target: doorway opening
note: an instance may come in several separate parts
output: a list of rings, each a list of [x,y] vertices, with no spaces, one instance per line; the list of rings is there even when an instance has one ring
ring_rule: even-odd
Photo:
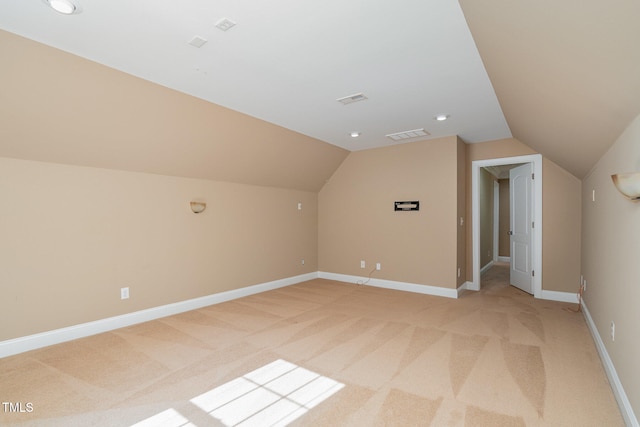
[[[466,287],[470,290],[480,290],[481,282],[481,265],[480,212],[481,205],[480,194],[480,179],[481,169],[514,164],[530,164],[532,174],[531,197],[531,221],[530,250],[527,255],[531,268],[531,292],[536,298],[540,298],[542,293],[541,279],[542,275],[542,155],[532,155],[473,161],[472,166],[472,223],[473,231],[472,236],[473,282]]]

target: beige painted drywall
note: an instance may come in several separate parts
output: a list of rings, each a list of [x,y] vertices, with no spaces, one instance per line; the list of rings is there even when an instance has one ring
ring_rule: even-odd
[[[536,154],[535,151],[523,143],[514,138],[507,138],[509,139],[504,139],[473,144],[467,144],[467,163],[470,168],[471,161],[478,160],[519,156],[532,154]],[[471,176],[467,176],[467,181],[471,182]]]
[[[559,166],[547,159],[543,158],[543,265],[543,289],[574,293],[578,292],[580,284],[581,213],[581,181]]]
[[[546,216],[567,213],[572,216],[579,212],[580,200],[573,192],[580,192],[579,182],[575,177],[556,165],[543,158],[543,220],[542,249],[543,255],[542,270],[542,286],[543,290],[570,292],[578,291],[573,281],[580,275],[580,263],[573,258],[575,254],[580,254],[580,236],[573,227],[566,227],[566,220],[558,221]],[[472,216],[471,197],[471,166],[473,161],[536,154],[532,149],[516,139],[507,139],[467,145],[467,215],[466,222],[470,224],[467,230],[466,248],[467,252],[467,280],[472,281],[472,231],[471,220]],[[566,256],[570,259],[568,263],[558,264],[556,259],[561,259]],[[546,275],[549,268],[549,276]]]
[[[494,183],[497,179],[484,169],[480,169],[479,195],[480,209],[480,268],[484,267],[493,261],[494,243],[493,233],[494,219]]]
[[[317,193],[158,175],[0,158],[0,282],[3,288],[0,303],[0,340],[9,339],[284,278],[317,271]],[[189,201],[202,198],[207,204],[206,211],[196,215],[190,211]],[[130,300],[120,300],[120,287],[130,287]],[[302,211],[296,208],[302,202]]]
[[[458,139],[454,137],[443,138],[351,153],[319,193],[319,267],[321,271],[348,275],[367,276],[377,262],[382,263],[382,270],[373,272],[375,278],[449,288],[456,288],[457,237]],[[394,201],[420,200],[420,212],[393,212]],[[360,260],[366,260],[366,269],[360,269]]]
[[[513,136],[526,143],[581,179],[640,110],[640,58],[637,43],[640,38],[640,2],[632,0],[605,2],[601,0],[584,0],[577,2],[546,0],[533,1],[475,0],[459,0],[461,8]]]
[[[463,141],[458,136],[457,141],[457,230],[457,267],[460,271],[457,271],[457,288],[465,283],[466,279],[466,221],[464,220],[466,209],[466,147]]]
[[[498,179],[499,187],[499,233],[498,240],[499,246],[498,251],[498,255],[504,257],[510,257],[510,238],[509,234],[510,228],[510,179]]]
[[[640,171],[640,115],[626,129],[583,181],[582,186],[582,270],[587,286],[584,296],[585,302],[601,336],[636,415],[640,417],[640,377],[638,373],[638,361],[640,357],[640,341],[637,336],[640,323],[640,311],[637,306],[640,299],[640,274],[638,268],[638,261],[640,254],[640,202],[627,201],[613,186],[610,175],[619,173]],[[610,338],[610,324],[614,320],[616,327],[615,342]]]
[[[3,64],[0,68],[0,81],[4,82],[0,102],[0,156],[32,160],[233,182],[317,192],[347,155],[348,151],[298,133],[141,79],[70,54],[0,30],[0,50]]]

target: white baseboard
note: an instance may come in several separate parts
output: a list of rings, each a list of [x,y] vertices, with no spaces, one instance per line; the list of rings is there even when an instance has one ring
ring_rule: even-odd
[[[480,275],[484,274],[487,271],[496,263],[493,260],[491,261],[483,267],[482,267],[480,271]]]
[[[184,312],[271,290],[318,278],[318,272],[306,274],[264,283],[170,304],[134,312],[99,320],[27,336],[3,341],[0,342],[0,358],[9,356],[36,349],[121,328],[148,321]]]
[[[404,282],[400,282],[381,279],[371,278],[333,273],[325,272],[319,272],[319,278],[344,282],[349,283],[357,283],[378,287],[390,289],[417,293],[452,298],[458,298],[458,290],[456,289],[425,285]]]
[[[458,298],[460,297],[465,290],[474,290],[473,287],[473,283],[468,281],[467,281],[461,285],[461,286],[457,288],[457,294]]]
[[[500,256],[498,256],[498,262],[510,263],[510,257]]]
[[[552,291],[542,289],[539,299],[550,300],[569,303],[579,303],[578,297],[577,293],[566,292]]]
[[[582,311],[589,329],[593,338],[605,371],[624,420],[627,426],[638,427],[639,424],[630,402],[618,376],[614,365],[607,351],[603,341],[592,318],[586,305],[583,300],[582,305]]]

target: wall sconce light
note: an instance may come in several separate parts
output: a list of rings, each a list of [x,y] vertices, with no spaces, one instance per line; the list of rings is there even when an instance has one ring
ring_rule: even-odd
[[[634,173],[625,173],[612,175],[611,177],[616,188],[626,197],[632,200],[640,200],[640,172],[636,172]]]
[[[206,208],[206,203],[204,202],[191,201],[190,204],[191,209],[193,212],[197,214],[203,212]]]

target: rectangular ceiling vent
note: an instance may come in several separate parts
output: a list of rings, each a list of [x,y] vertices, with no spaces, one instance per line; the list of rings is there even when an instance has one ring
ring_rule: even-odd
[[[431,135],[431,134],[423,129],[414,129],[416,130],[405,131],[386,135],[386,137],[394,141],[398,141],[422,137]]]
[[[227,31],[236,25],[237,24],[233,21],[227,18],[223,18],[216,22],[215,27],[223,31]]]
[[[203,45],[207,43],[207,40],[199,36],[195,36],[187,43],[197,48],[201,48]]]
[[[337,101],[343,104],[343,105],[347,105],[353,103],[361,101],[368,99],[364,94],[360,93],[356,94],[337,99]]]

